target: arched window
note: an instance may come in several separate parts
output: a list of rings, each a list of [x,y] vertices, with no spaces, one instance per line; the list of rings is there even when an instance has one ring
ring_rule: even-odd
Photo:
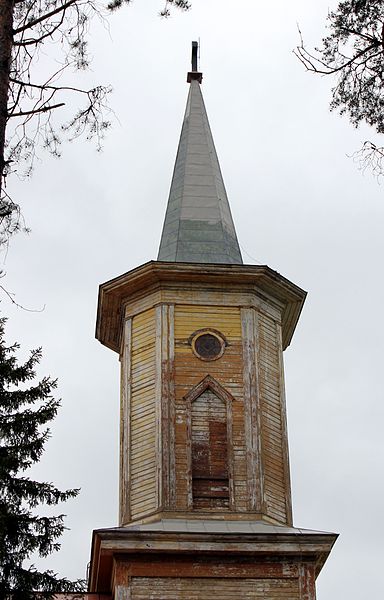
[[[207,510],[229,509],[231,496],[230,421],[232,397],[212,378],[208,376],[185,397],[190,403],[189,416],[190,459],[191,475],[190,504],[194,509]]]

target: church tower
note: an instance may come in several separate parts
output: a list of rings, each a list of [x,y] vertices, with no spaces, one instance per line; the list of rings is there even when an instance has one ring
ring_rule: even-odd
[[[193,41],[192,70],[188,73],[189,93],[170,190],[158,258],[100,286],[96,334],[99,341],[119,354],[121,363],[121,418],[119,527],[94,531],[89,578],[89,592],[108,594],[117,600],[177,600],[206,600],[214,594],[219,598],[234,599],[316,600],[315,581],[335,541],[336,535],[293,527],[284,387],[283,350],[290,344],[306,295],[304,291],[267,266],[244,265],[201,91],[202,74],[197,69],[197,44]]]

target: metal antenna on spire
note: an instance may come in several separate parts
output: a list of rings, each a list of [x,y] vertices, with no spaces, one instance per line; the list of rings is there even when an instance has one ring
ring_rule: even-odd
[[[199,45],[197,41],[192,41],[192,70],[188,73],[187,77],[187,81],[190,83],[193,80],[197,80],[200,84],[202,81],[202,73],[198,71],[198,51]]]

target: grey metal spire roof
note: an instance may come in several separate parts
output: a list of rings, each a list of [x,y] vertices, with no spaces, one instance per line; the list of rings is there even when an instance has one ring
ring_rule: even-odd
[[[173,175],[158,256],[158,260],[180,262],[242,264],[242,259],[225,188],[200,87],[202,77],[193,63],[193,71],[188,74],[190,88]]]

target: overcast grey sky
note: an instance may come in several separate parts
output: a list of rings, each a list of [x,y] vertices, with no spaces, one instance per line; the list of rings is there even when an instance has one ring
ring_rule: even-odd
[[[67,577],[83,577],[89,560],[91,529],[117,525],[119,378],[118,356],[93,339],[98,284],[156,257],[187,93],[186,73],[190,65],[190,40],[201,38],[201,69],[204,73],[203,92],[245,263],[265,263],[310,292],[285,362],[294,519],[296,526],[340,532],[340,537],[318,580],[318,600],[381,598],[383,473],[384,443],[382,432],[384,413],[382,381],[384,284],[382,279],[384,190],[370,174],[362,174],[349,156],[372,134],[368,129],[354,130],[346,120],[328,112],[331,81],[306,74],[291,51],[298,41],[297,20],[310,44],[320,42],[327,10],[338,3],[322,0],[259,2],[252,0],[195,0],[188,15],[175,11],[168,21],[158,18],[161,0],[137,0],[111,17],[109,31],[95,20],[91,32],[92,72],[83,77],[85,82],[110,83],[115,89],[110,101],[117,117],[100,154],[84,141],[65,145],[60,161],[40,153],[32,180],[9,182],[9,191],[20,201],[31,234],[14,237],[5,259],[6,286],[26,308],[46,308],[41,312],[24,312],[2,300],[2,312],[9,317],[7,340],[22,342],[22,357],[30,348],[43,345],[44,357],[40,373],[58,377],[63,406],[53,428],[53,436],[35,474],[62,487],[81,486],[81,496],[63,506],[70,529],[65,535],[61,552],[43,562]]]

